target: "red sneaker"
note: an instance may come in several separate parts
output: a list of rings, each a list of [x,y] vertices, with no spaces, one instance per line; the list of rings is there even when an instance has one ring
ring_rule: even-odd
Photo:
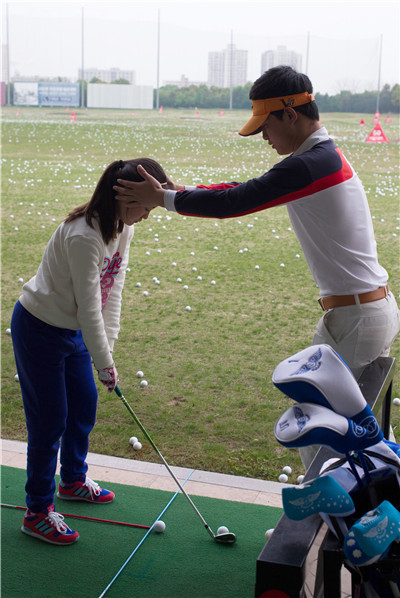
[[[85,481],[77,481],[69,484],[60,480],[57,496],[62,499],[69,500],[85,501],[87,502],[103,504],[111,502],[115,496],[113,492],[102,488],[95,482],[86,476]]]
[[[79,539],[79,534],[67,526],[64,522],[64,517],[60,514],[54,511],[54,505],[51,505],[39,513],[32,513],[27,509],[21,529],[22,532],[49,543],[57,545],[71,545]]]

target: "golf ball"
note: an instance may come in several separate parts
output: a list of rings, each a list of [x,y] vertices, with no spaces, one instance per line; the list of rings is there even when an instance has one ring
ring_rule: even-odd
[[[297,478],[297,482],[300,484],[302,484],[304,479],[304,475],[299,475]]]
[[[16,375],[15,373],[14,378],[16,381],[19,381],[19,377],[17,373]]]
[[[220,526],[217,530],[217,535],[225,534],[229,533],[229,529],[225,526]]]
[[[139,370],[136,374],[136,375],[138,378],[142,378],[144,375],[143,371],[141,371]]]
[[[284,483],[286,483],[288,480],[288,476],[284,473],[279,476],[279,482]]]
[[[129,439],[129,441],[132,446],[136,443],[138,442],[138,441],[137,437],[133,436]]]
[[[134,450],[138,451],[142,449],[142,444],[138,441],[136,441],[133,445]]]
[[[158,533],[160,533],[164,532],[166,527],[165,523],[161,520],[157,520],[159,521],[156,521],[153,527],[154,531]]]
[[[268,530],[265,533],[266,540],[267,539],[269,539],[272,535],[274,531],[274,528],[272,528]]]
[[[286,466],[282,468],[284,469],[282,470],[284,474],[286,474],[290,475],[292,472],[292,468],[290,466]]]
[[[143,388],[148,386],[148,382],[146,380],[142,380],[140,383],[140,387],[142,387]]]
[[[400,398],[397,397],[393,399],[393,404],[396,405],[400,405]]]
[[[191,311],[191,307],[190,306],[186,306],[185,309],[187,311]]]
[[[6,334],[9,335],[11,335],[11,329],[9,328],[6,329]]]

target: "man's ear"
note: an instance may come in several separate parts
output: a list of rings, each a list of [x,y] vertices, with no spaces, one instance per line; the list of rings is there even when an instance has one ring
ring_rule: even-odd
[[[287,115],[290,122],[294,123],[297,121],[298,117],[298,112],[291,107],[286,107],[284,110],[284,111]]]

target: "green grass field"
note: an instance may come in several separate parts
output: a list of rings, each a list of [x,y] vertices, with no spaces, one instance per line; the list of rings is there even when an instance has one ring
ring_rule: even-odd
[[[242,218],[222,220],[187,218],[158,209],[136,227],[124,294],[120,337],[114,353],[122,391],[170,464],[274,480],[288,463],[294,470],[289,482],[303,472],[298,454],[280,446],[272,435],[275,421],[292,402],[272,386],[271,375],[279,361],[311,344],[314,328],[322,313],[317,303],[318,293],[289,222],[285,206]],[[154,111],[75,110],[77,122],[70,122],[70,114],[63,109],[8,108],[2,110],[2,329],[2,437],[26,440],[23,409],[9,334],[11,313],[24,281],[34,275],[49,237],[71,208],[88,200],[105,166],[114,160],[145,156],[157,159],[176,182],[189,184],[246,180],[269,169],[279,158],[259,136],[242,138],[236,133],[249,116],[248,111],[226,111],[222,118],[217,111],[165,110],[162,115]],[[366,188],[373,217],[380,261],[389,272],[391,287],[397,299],[400,295],[399,250],[399,119],[383,126],[390,144],[373,144],[363,142],[373,127],[373,115],[325,114],[320,118],[358,172]],[[141,436],[121,402],[99,385],[100,395],[97,424],[91,436],[91,452],[158,462],[158,457],[142,437],[143,450],[135,454],[128,442],[131,435]],[[400,438],[400,410],[393,405],[392,425]],[[143,370],[149,386],[140,389],[136,371]],[[399,396],[399,375],[395,376],[394,396]],[[396,340],[391,354],[399,356],[400,341]],[[363,117],[367,127],[358,126]]]

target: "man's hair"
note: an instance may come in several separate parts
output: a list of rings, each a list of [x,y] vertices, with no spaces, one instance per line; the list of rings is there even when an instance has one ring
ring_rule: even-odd
[[[310,80],[306,74],[299,73],[289,66],[282,65],[270,69],[258,78],[251,87],[249,96],[251,100],[267,99],[272,98],[305,92],[313,93],[313,88]],[[313,120],[319,120],[319,113],[316,101],[292,108],[305,116]],[[283,118],[283,110],[272,112],[277,118]]]

